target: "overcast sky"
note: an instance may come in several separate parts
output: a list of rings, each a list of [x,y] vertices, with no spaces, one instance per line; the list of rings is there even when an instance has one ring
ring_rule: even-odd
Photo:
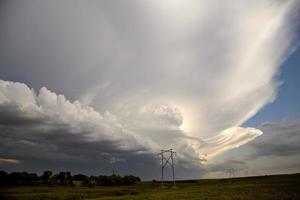
[[[138,175],[145,179],[158,179],[160,174],[158,151],[171,148],[177,152],[176,163],[177,177],[182,179],[208,177],[224,177],[229,169],[236,169],[238,176],[278,173],[289,173],[300,172],[300,121],[298,100],[290,103],[289,99],[300,99],[298,92],[299,80],[299,33],[300,5],[298,0],[282,1],[270,0],[254,1],[144,0],[116,1],[80,1],[58,0],[50,1],[30,0],[24,1],[0,0],[0,168],[8,171],[23,170],[40,172],[44,170],[68,170],[74,173],[101,174],[110,174],[113,167],[117,173]],[[283,112],[285,105],[292,112]]]

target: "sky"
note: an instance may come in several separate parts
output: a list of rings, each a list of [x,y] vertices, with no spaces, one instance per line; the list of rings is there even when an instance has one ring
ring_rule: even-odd
[[[298,89],[300,85],[299,15],[300,5],[296,0],[282,1],[272,0],[252,1],[218,1],[180,0],[78,1],[62,0],[46,1],[30,0],[26,1],[0,0],[0,170],[41,172],[47,170],[92,174],[111,174],[113,168],[116,173],[137,175],[145,180],[160,179],[160,160],[157,154],[162,149],[172,149],[176,151],[176,175],[177,179],[228,177],[228,171],[234,168],[236,176],[249,176],[300,172],[300,110]]]

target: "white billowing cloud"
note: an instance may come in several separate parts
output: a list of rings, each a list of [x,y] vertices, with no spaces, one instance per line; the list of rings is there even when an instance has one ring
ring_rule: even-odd
[[[253,139],[261,133],[260,131],[252,128],[246,129],[237,127],[229,129],[216,136],[201,141],[196,138],[189,137],[180,129],[182,124],[182,115],[176,107],[166,105],[151,107],[143,107],[139,114],[139,120],[130,118],[128,122],[123,121],[124,125],[118,120],[118,117],[108,112],[101,114],[89,106],[83,106],[77,101],[71,102],[62,95],[58,95],[44,87],[41,88],[38,93],[23,83],[6,81],[0,80],[0,108],[2,116],[0,122],[2,131],[20,126],[20,124],[29,123],[25,129],[10,131],[10,136],[14,138],[20,136],[24,137],[23,132],[28,129],[28,135],[24,135],[30,140],[20,140],[20,144],[33,147],[41,145],[31,141],[30,138],[38,135],[40,139],[52,133],[58,127],[62,126],[59,134],[65,138],[65,145],[68,145],[68,139],[79,135],[83,141],[90,142],[106,142],[111,145],[110,150],[116,151],[128,151],[134,153],[146,153],[154,154],[160,149],[170,145],[170,146],[181,150],[178,157],[183,163],[191,158],[197,162],[191,164],[200,163],[204,153],[206,157],[215,155],[229,149],[237,147]],[[112,157],[109,162],[124,161],[127,159]]]
[[[6,81],[0,80],[0,105],[2,116],[0,120],[3,131],[8,127],[18,127],[21,123],[32,120],[33,126],[25,137],[29,138],[37,135],[43,138],[43,134],[50,133],[59,126],[68,127],[61,130],[61,135],[65,137],[65,144],[68,145],[68,138],[74,135],[81,136],[83,141],[102,142],[107,142],[112,145],[111,150],[129,151],[135,153],[146,153],[155,154],[156,151],[169,145],[181,151],[178,158],[184,162],[191,158],[199,163],[204,155],[209,157],[229,149],[237,147],[253,139],[260,134],[260,131],[254,129],[234,128],[229,129],[214,137],[201,141],[196,138],[188,137],[180,128],[182,124],[182,115],[177,108],[167,105],[151,107],[143,107],[139,114],[140,115],[139,122],[129,118],[129,122],[123,122],[125,125],[119,122],[118,117],[107,112],[102,115],[91,107],[87,106],[83,106],[77,101],[71,102],[62,95],[58,95],[44,87],[41,88],[38,93],[23,83]],[[36,146],[34,142],[24,140],[20,143],[30,146]],[[22,131],[14,131],[11,136],[22,135]],[[124,161],[124,158],[117,159]]]
[[[102,115],[91,107],[81,105],[79,101],[72,102],[68,101],[63,95],[58,95],[44,87],[40,89],[37,94],[25,84],[16,82],[12,82],[0,80],[0,105],[2,114],[1,123],[4,127],[11,119],[5,119],[8,114],[15,115],[15,118],[20,117],[23,121],[27,119],[35,120],[39,120],[41,121],[35,122],[38,129],[37,132],[43,133],[44,129],[55,129],[57,126],[62,125],[68,126],[68,131],[66,137],[72,137],[72,134],[78,134],[88,141],[105,141],[116,142],[117,144],[116,148],[122,150],[137,150],[141,147],[151,152],[155,146],[151,146],[151,140],[144,141],[137,135],[123,127],[118,121],[115,116],[107,112]],[[15,126],[20,125],[16,123]]]
[[[256,1],[208,1],[188,0],[137,1],[133,0],[125,3],[84,1],[73,3],[68,1],[46,2],[35,2],[38,9],[28,3],[16,6],[14,12],[18,14],[10,18],[2,35],[9,53],[19,59],[9,66],[24,66],[24,77],[29,76],[34,83],[56,89],[72,99],[80,99],[71,103],[63,95],[57,95],[43,87],[37,94],[23,84],[1,81],[0,104],[18,105],[17,112],[23,115],[51,119],[52,122],[68,124],[72,129],[72,134],[81,134],[89,140],[110,141],[119,141],[120,149],[135,149],[138,145],[155,152],[161,148],[173,148],[178,151],[178,158],[185,160],[199,160],[205,154],[207,158],[244,144],[262,134],[261,130],[239,127],[265,105],[276,98],[277,89],[280,83],[275,77],[281,64],[289,53],[294,41],[292,18],[299,6],[298,1],[287,1],[283,2],[274,0]]]
[[[174,108],[180,113],[182,121],[180,127],[184,136],[196,138],[196,140],[188,139],[188,150],[202,155],[206,152],[211,155],[215,155],[229,149],[237,147],[250,141],[263,133],[259,130],[239,127],[265,105],[273,101],[276,97],[277,89],[280,83],[275,77],[281,64],[290,52],[290,48],[293,47],[293,26],[290,18],[295,14],[295,9],[300,5],[295,1],[288,1],[284,3],[275,1],[246,2],[225,2],[213,1],[209,3],[202,1],[155,1],[138,8],[146,10],[144,22],[152,28],[149,34],[139,35],[145,41],[152,41],[139,47],[140,38],[131,41],[130,48],[125,51],[132,55],[121,65],[127,69],[107,77],[106,81],[96,82],[103,87],[94,91],[92,105],[100,109],[106,108],[101,104],[101,100],[112,99],[108,105],[113,113],[118,113],[120,121],[137,130],[143,135],[149,136],[163,146],[175,146],[171,134],[167,140],[161,131],[147,130],[144,125],[136,124],[137,121],[148,125],[156,121],[151,118],[145,119],[146,114],[144,108],[153,108],[153,114],[156,107],[167,106]],[[210,149],[205,149],[202,143],[208,141]],[[127,39],[128,35],[124,34],[120,38]],[[110,92],[115,90],[117,94]],[[97,69],[101,71],[101,66]]]

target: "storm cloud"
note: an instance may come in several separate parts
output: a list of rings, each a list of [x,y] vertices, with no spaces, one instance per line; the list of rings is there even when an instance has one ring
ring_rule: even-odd
[[[300,139],[300,120],[298,119],[294,121],[288,121],[286,120],[278,122],[271,122],[265,123],[259,128],[265,132],[265,135],[249,144],[249,146],[255,151],[250,157],[255,158],[269,156],[288,156],[300,154],[300,145],[299,147]]]
[[[299,8],[298,1],[261,1],[257,2],[183,1],[172,0],[152,1],[36,1],[32,0],[27,2],[3,1],[1,5],[0,20],[1,33],[0,40],[0,103],[1,157],[23,159],[24,163],[39,159],[46,160],[59,160],[64,163],[73,162],[89,163],[99,157],[107,165],[111,164],[111,160],[120,161],[130,170],[130,165],[141,166],[152,166],[158,164],[156,153],[162,148],[172,148],[177,151],[179,168],[193,170],[200,166],[204,159],[209,159],[226,151],[238,147],[251,141],[262,134],[261,130],[254,128],[245,128],[240,126],[267,104],[275,100],[278,86],[282,83],[276,77],[281,64],[296,47],[295,40],[295,21]]]

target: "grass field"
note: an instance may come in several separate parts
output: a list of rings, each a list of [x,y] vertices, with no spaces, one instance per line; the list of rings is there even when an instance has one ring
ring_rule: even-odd
[[[105,187],[100,187],[88,188],[79,186],[69,187],[46,187],[42,186],[22,187],[0,187],[0,199],[19,200],[27,200],[31,199],[36,200],[52,200],[57,199],[66,200],[89,199],[103,199],[107,200],[122,199],[144,200],[151,199],[155,200],[178,199],[196,200],[207,199],[256,199],[254,200],[262,199],[266,200],[273,199],[285,199],[287,200],[300,199],[300,174],[296,174],[292,175],[282,175],[245,178],[225,179],[194,180],[188,181],[182,181],[178,182],[176,188],[167,187],[161,188],[159,183],[143,182],[133,186]]]

